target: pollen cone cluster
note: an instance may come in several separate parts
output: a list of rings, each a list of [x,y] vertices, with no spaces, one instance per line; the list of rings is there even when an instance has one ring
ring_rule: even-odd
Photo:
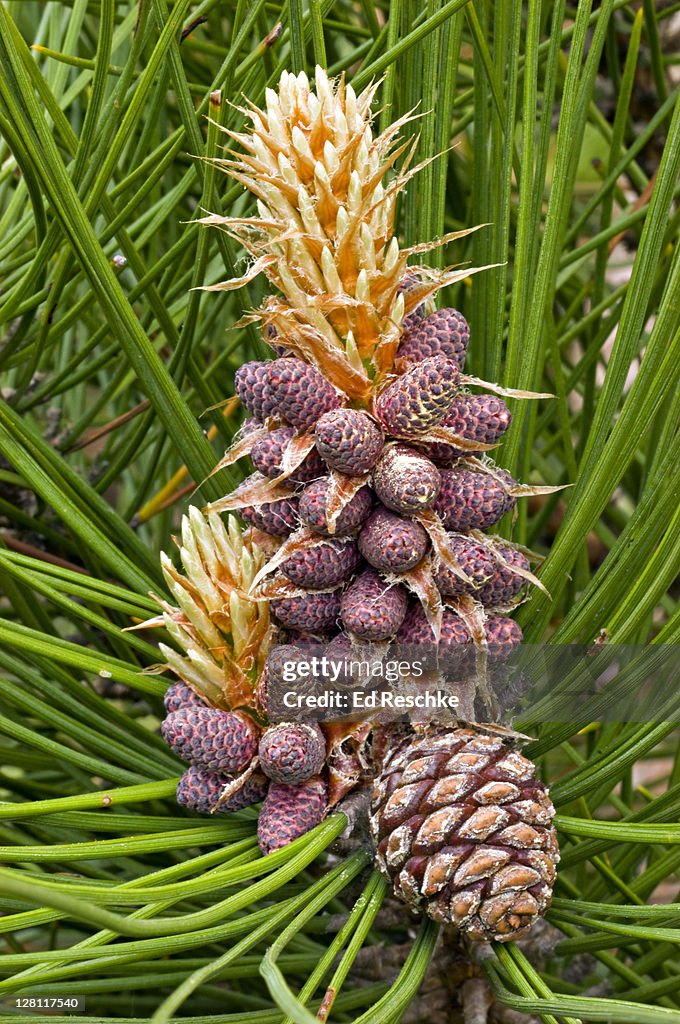
[[[257,216],[204,219],[231,233],[253,258],[245,277],[211,287],[227,291],[264,272],[273,293],[244,320],[259,321],[273,358],[244,364],[235,373],[235,389],[247,417],[222,466],[250,456],[254,470],[235,491],[185,521],[181,551],[186,577],[164,560],[165,576],[179,607],[164,606],[163,622],[182,653],[163,647],[168,664],[191,690],[186,707],[174,696],[163,735],[193,765],[181,791],[183,805],[204,811],[212,790],[200,772],[219,770],[228,779],[212,809],[223,810],[245,778],[253,795],[268,790],[259,824],[261,849],[269,853],[318,823],[337,792],[337,766],[342,759],[346,789],[365,779],[366,761],[335,741],[332,728],[267,721],[268,670],[263,663],[273,644],[331,643],[343,650],[364,642],[438,643],[463,649],[479,667],[479,651],[510,649],[521,641],[521,630],[509,616],[535,580],[527,552],[486,532],[514,508],[518,497],[547,489],[522,486],[495,465],[490,454],[511,424],[507,399],[540,397],[477,380],[464,372],[470,329],[458,310],[433,308],[439,289],[476,271],[419,267],[415,257],[452,237],[402,250],[393,232],[398,192],[419,168],[410,166],[410,145],[398,139],[409,117],[374,136],[370,108],[377,85],[358,95],[342,80],[332,83],[318,67],[313,87],[305,75],[282,74],[278,91],[267,90],[265,108],[243,108],[250,130],[227,133],[236,147],[218,164],[257,198]],[[556,854],[547,793],[534,777],[532,766],[501,740],[482,767],[475,743],[488,744],[482,726],[452,727],[424,737],[419,731],[377,760],[373,816],[378,862],[404,900],[476,939],[520,934],[548,905]],[[468,861],[493,840],[489,872],[475,873]],[[543,846],[521,847],[507,837],[537,827]],[[232,520],[225,530],[218,515],[237,510],[248,527],[242,536]],[[437,873],[432,860],[444,852],[447,866]],[[226,756],[214,756],[222,736]],[[209,707],[192,706],[197,693]]]

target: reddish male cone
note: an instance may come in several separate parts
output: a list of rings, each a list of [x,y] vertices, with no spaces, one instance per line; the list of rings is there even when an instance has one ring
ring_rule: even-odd
[[[320,773],[325,763],[326,755],[326,742],[319,726],[315,723],[281,723],[267,729],[261,738],[258,751],[261,768],[270,779],[277,783],[299,784]]]
[[[290,443],[295,436],[295,430],[291,427],[283,427],[271,431],[259,439],[254,445],[250,453],[251,459],[256,469],[267,477],[273,479],[279,476],[283,471],[283,460],[284,454]],[[312,450],[309,454],[290,476],[291,481],[304,483],[308,482],[326,473],[324,464],[316,451]]]
[[[489,617],[485,625],[485,636],[490,652],[497,657],[507,657],[523,641],[523,634],[519,624],[507,616],[495,615]]]
[[[442,566],[436,574],[435,580],[441,594],[445,596],[455,596],[466,594],[479,595],[479,589],[495,575],[498,563],[482,544],[469,537],[461,535],[449,535],[449,550],[459,568],[469,579],[469,584],[451,571],[448,567]]]
[[[341,405],[341,399],[333,387],[316,368],[299,359],[283,357],[270,363],[267,375],[267,398],[276,414],[298,429],[307,429],[313,426],[323,414]]]
[[[374,469],[373,476],[373,485],[375,493],[384,506],[403,515],[413,515],[430,507],[434,502],[439,492],[441,484],[440,474],[435,465],[423,454],[405,445],[390,445],[383,452]]]
[[[445,527],[452,531],[465,531],[473,529],[484,529],[496,524],[515,504],[515,498],[505,489],[514,486],[514,482],[506,471],[497,471],[503,483],[489,473],[460,467],[441,470],[441,486],[433,508],[440,516]]]
[[[245,507],[240,510],[241,517],[250,525],[256,528],[274,536],[286,536],[295,531],[299,526],[298,505],[298,498],[291,498],[258,505]]]
[[[234,785],[235,781],[231,776],[207,771],[196,766],[191,766],[181,778],[176,791],[176,802],[187,809],[203,813],[219,812],[224,813],[240,810],[264,799],[270,782],[262,772],[255,772],[244,778],[242,784],[236,787],[233,793],[217,807],[226,787]]]
[[[327,807],[327,792],[325,782],[319,777],[314,777],[298,785],[271,783],[258,818],[258,843],[263,854],[268,854],[287,845],[295,839],[305,834],[321,822],[325,815]]]
[[[381,392],[375,404],[377,418],[387,432],[399,437],[413,437],[426,432],[444,419],[458,390],[459,380],[459,369],[454,361],[438,356],[433,356],[413,366]]]
[[[404,364],[415,364],[434,356],[441,356],[454,362],[462,372],[470,336],[470,330],[466,320],[456,309],[444,308],[428,315],[409,318],[408,330],[401,341],[397,354],[397,360]]]
[[[362,528],[358,540],[359,551],[370,565],[381,571],[389,573],[403,573],[419,564],[427,552],[429,545],[428,535],[422,526],[413,520],[407,519],[381,507],[373,512]]]
[[[186,706],[170,714],[161,725],[161,733],[173,752],[183,760],[208,770],[233,774],[241,772],[249,764],[257,749],[259,730],[253,719],[243,712],[225,712],[215,708]]]
[[[341,604],[341,617],[344,628],[359,639],[370,641],[380,641],[389,639],[396,634],[406,614],[407,602],[407,593],[404,586],[387,584],[373,569],[365,571],[356,578],[344,593]]]
[[[347,475],[356,476],[364,474],[372,468],[380,454],[383,444],[383,433],[373,419],[363,411],[347,408],[333,410],[323,415],[315,425],[315,439],[317,451],[330,468]]]
[[[369,514],[372,506],[371,492],[368,487],[361,487],[342,510],[335,521],[332,531],[327,512],[327,505],[330,483],[329,478],[321,478],[308,485],[301,494],[299,505],[299,515],[303,522],[315,532],[325,536],[341,537],[356,533]]]
[[[475,395],[465,394],[455,398],[441,425],[448,428],[460,437],[486,445],[496,444],[509,428],[512,418],[509,410],[503,399],[493,394]],[[476,454],[472,449],[463,450],[444,443],[435,443],[428,447],[428,455],[438,464],[449,465],[457,459]],[[482,447],[477,454],[484,452]]]
[[[340,613],[341,590],[337,590],[330,592],[311,593],[297,597],[273,599],[270,604],[271,613],[280,624],[290,629],[302,630],[315,634],[323,634],[334,630]]]
[[[500,607],[510,604],[519,593],[526,581],[518,574],[512,571],[511,565],[527,572],[531,567],[528,558],[520,551],[509,545],[500,545],[498,551],[509,565],[502,565],[497,562],[494,574],[478,592],[478,598],[485,607]]]
[[[166,691],[163,698],[164,705],[167,715],[187,706],[200,707],[206,707],[206,702],[199,697],[191,687],[180,681],[170,685]]]
[[[404,645],[427,644],[431,645],[435,643],[435,638],[433,630],[420,604],[413,602],[409,608],[397,635],[397,642]],[[472,649],[472,637],[463,620],[452,610],[445,608],[443,613],[439,645],[445,648],[455,648],[461,645],[468,645]]]
[[[235,392],[247,410],[258,420],[263,421],[274,412],[274,408],[269,396],[268,387],[268,373],[271,363],[259,361],[252,361],[244,364],[237,370],[234,376]]]
[[[281,565],[281,572],[289,580],[300,587],[311,590],[324,589],[337,586],[352,576],[356,570],[361,560],[356,543],[351,540],[338,540],[297,551]]]

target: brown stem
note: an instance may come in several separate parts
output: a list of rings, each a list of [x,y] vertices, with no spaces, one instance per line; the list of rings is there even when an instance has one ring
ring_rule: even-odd
[[[108,423],[96,429],[65,449],[66,452],[72,452],[87,447],[150,408],[150,400],[144,400],[131,409],[112,420]]]
[[[64,559],[21,541],[8,533],[3,535],[3,542],[9,549],[55,565],[88,576],[92,575],[87,570]]]

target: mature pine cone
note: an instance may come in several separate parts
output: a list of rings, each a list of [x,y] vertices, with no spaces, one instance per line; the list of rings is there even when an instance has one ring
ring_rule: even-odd
[[[395,896],[439,922],[480,941],[510,941],[522,936],[550,904],[559,854],[553,822],[554,810],[545,785],[536,778],[534,765],[516,750],[512,740],[477,726],[468,728],[434,728],[423,734],[404,738],[389,749],[373,790],[371,826],[379,869],[393,883]]]
[[[452,308],[445,308],[424,316],[409,318],[408,329],[400,344],[396,358],[406,364],[418,363],[432,356],[442,356],[454,362],[462,370],[466,355],[470,334],[470,330],[466,320],[458,311]]]
[[[413,366],[382,391],[375,403],[376,416],[388,433],[398,436],[410,436],[425,432],[442,421],[446,415],[458,390],[459,370],[455,362],[440,356],[433,356]]]
[[[283,357],[269,364],[267,376],[267,396],[276,414],[295,427],[305,429],[313,426],[322,415],[330,410],[338,407],[341,403],[338,393],[318,369],[298,358]]]
[[[327,809],[327,792],[325,782],[319,777],[314,777],[299,785],[275,783],[271,784],[258,818],[258,843],[263,854],[268,854],[286,845],[312,829],[322,821]]]
[[[440,490],[441,480],[440,474],[433,462],[422,453],[406,445],[399,444],[386,447],[375,466],[373,474],[373,485],[376,495],[382,504],[393,511],[406,515],[411,515],[429,508],[435,500]]]
[[[329,467],[347,475],[360,475],[369,471],[377,460],[383,445],[383,434],[373,419],[365,412],[349,408],[333,410],[323,415],[317,423],[315,429],[316,448]]]

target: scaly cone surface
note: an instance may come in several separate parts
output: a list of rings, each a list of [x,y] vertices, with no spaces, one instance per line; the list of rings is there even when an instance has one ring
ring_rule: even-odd
[[[261,322],[273,359],[246,363],[235,374],[235,391],[250,416],[221,466],[251,454],[256,472],[202,515],[193,509],[182,527],[183,577],[164,556],[163,570],[178,607],[164,606],[163,624],[184,653],[162,647],[169,665],[190,690],[172,690],[164,733],[196,770],[180,791],[183,805],[218,812],[262,792],[262,773],[271,779],[260,817],[259,838],[263,853],[274,851],[319,823],[327,809],[355,786],[374,784],[373,822],[378,864],[402,899],[474,939],[520,935],[548,906],[557,855],[549,799],[528,761],[502,743],[466,782],[466,765],[495,726],[414,726],[407,740],[377,725],[275,723],[268,720],[268,700],[281,669],[281,659],[303,659],[306,645],[324,642],[342,658],[363,642],[436,643],[474,668],[484,698],[480,651],[501,659],[521,641],[521,629],[508,614],[524,599],[527,583],[538,584],[526,555],[508,541],[483,533],[514,507],[519,497],[548,490],[518,484],[489,457],[510,424],[511,412],[501,398],[545,398],[480,381],[464,372],[470,329],[458,310],[432,308],[437,290],[476,270],[435,271],[407,260],[466,231],[404,250],[393,234],[398,193],[418,168],[394,171],[395,160],[410,148],[398,140],[408,116],[374,137],[370,109],[377,84],[358,95],[341,79],[334,83],[317,67],[313,89],[305,75],[282,74],[278,91],[267,90],[265,106],[243,108],[251,130],[227,133],[238,148],[217,164],[257,197],[257,216],[204,218],[235,236],[254,260],[243,278],[211,287],[228,291],[264,272],[274,291],[247,319]],[[242,751],[245,733],[260,755],[215,759],[213,747],[222,734],[228,749]],[[242,536],[232,518],[226,531],[218,514],[234,510],[250,527]],[[197,693],[224,718],[212,721],[210,709],[194,706]],[[206,743],[192,731],[206,719]],[[378,759],[366,756],[371,732]],[[541,849],[528,840],[531,828],[541,837]],[[204,776],[215,765],[219,779]]]
[[[374,789],[371,825],[380,871],[393,882],[395,893],[412,907],[424,910],[434,921],[454,927],[474,940],[507,942],[521,937],[549,906],[559,854],[553,820],[554,810],[545,786],[536,778],[534,765],[514,748],[512,739],[477,728],[431,728],[425,734],[396,742],[388,751]]]

